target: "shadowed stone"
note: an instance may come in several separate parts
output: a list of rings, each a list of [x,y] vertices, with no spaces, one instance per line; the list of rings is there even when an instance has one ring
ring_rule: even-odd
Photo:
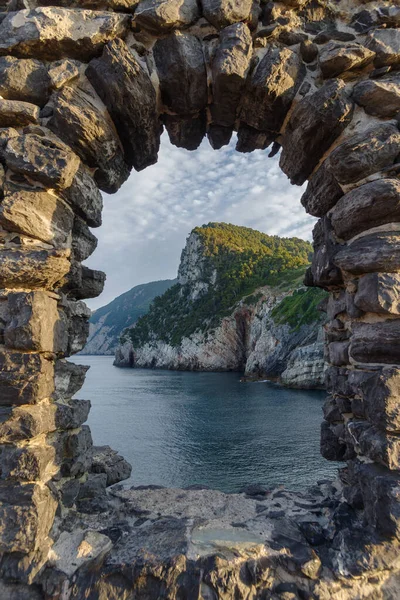
[[[398,501],[398,490],[400,483],[399,474],[391,472],[381,466],[370,464],[363,464],[357,463],[356,470],[360,482],[366,517],[368,522],[382,534],[391,537],[400,537],[400,504]]]
[[[363,363],[390,364],[396,365],[400,363],[400,347],[398,343],[400,332],[400,321],[391,321],[393,320],[376,323],[354,323],[350,349],[350,356],[356,361]]]
[[[73,432],[58,432],[51,434],[47,437],[47,443],[51,444],[55,447],[56,455],[56,461],[60,468],[60,475],[63,477],[73,477],[82,475],[90,469],[92,458],[92,448],[93,444],[90,429],[87,425],[83,425],[80,430]]]
[[[142,0],[137,8],[135,12],[134,19],[135,23],[156,34],[168,32],[173,29],[180,29],[188,26],[198,19],[200,15],[197,0]]]
[[[336,139],[340,135],[352,118],[353,104],[346,93],[344,81],[338,80],[332,80],[323,85],[318,91],[300,101],[295,107],[290,118],[284,135],[283,148],[280,161],[281,170],[290,177],[292,184],[301,185],[307,179],[322,157]]]
[[[9,348],[25,351],[58,352],[66,349],[67,332],[59,316],[57,302],[43,291],[31,292],[9,293],[8,298],[8,307],[10,319],[6,326],[4,334],[5,345]]]
[[[389,232],[387,233],[377,233],[366,235],[356,240],[338,252],[334,258],[334,262],[339,268],[356,275],[360,275],[366,273],[385,271],[390,273],[400,271],[400,249],[397,235]]]
[[[207,86],[207,77],[202,45],[199,39],[195,35],[175,32],[167,37],[157,41],[154,47],[154,56],[160,83],[161,98],[163,103],[172,111],[180,115],[190,115],[204,109],[207,104],[208,95]]]
[[[79,263],[72,263],[70,271],[64,281],[63,284],[62,290],[70,293],[74,297],[79,300],[89,298],[94,298],[100,295],[103,291],[106,278],[106,274],[101,271],[91,269]]]
[[[124,160],[123,148],[112,121],[106,110],[99,107],[99,103],[92,94],[85,90],[66,86],[59,92],[53,95],[52,100],[54,105],[53,114],[48,123],[48,127],[76,152],[89,167],[96,169],[94,177],[100,188],[109,193],[116,192],[129,175],[129,170]]]
[[[37,5],[42,6],[58,6],[84,8],[88,8],[94,10],[105,10],[103,9],[127,12],[133,12],[135,8],[139,3],[140,0],[37,0]]]
[[[69,147],[53,136],[47,137],[35,134],[20,135],[10,138],[5,148],[2,152],[7,165],[15,172],[32,178],[40,182],[48,188],[62,188],[70,186],[80,163],[79,159]]]
[[[321,455],[326,459],[332,461],[343,461],[346,451],[346,445],[342,439],[337,434],[335,426],[330,424],[326,421],[322,421],[321,425],[320,448]]]
[[[213,100],[211,107],[211,112],[213,124],[231,128],[235,122],[238,107],[241,97],[250,63],[252,48],[252,40],[248,27],[242,23],[238,23],[225,28],[221,31],[220,42],[212,62],[212,78]]]
[[[0,351],[0,367],[1,371],[0,376],[0,406],[11,405],[34,404],[51,395],[54,389],[54,383],[53,379],[54,371],[54,367],[53,363],[40,354],[24,354],[19,352],[3,351]]]
[[[273,134],[260,131],[241,122],[238,132],[237,137],[236,151],[244,153],[251,152],[257,149],[266,149],[273,141],[275,136]]]
[[[228,145],[231,139],[233,131],[233,128],[225,127],[211,123],[208,129],[207,134],[211,147],[216,150],[221,148],[226,145]]]
[[[400,315],[400,274],[380,273],[372,273],[362,276],[358,281],[357,291],[355,297],[355,305],[366,312],[371,312],[381,314],[387,314]]]
[[[54,369],[54,385],[55,387],[53,397],[56,400],[67,398],[70,398],[78,392],[84,384],[86,373],[88,371],[89,367],[85,365],[80,365],[64,360],[57,360]]]
[[[66,247],[70,242],[70,237],[74,220],[74,214],[71,208],[62,200],[53,194],[39,188],[33,188],[22,184],[18,186],[9,181],[4,188],[4,197],[0,206],[0,224],[9,231],[16,231],[51,244],[58,248]]]
[[[305,75],[305,68],[300,59],[298,54],[287,48],[271,48],[267,52],[249,79],[246,85],[246,90],[240,112],[240,119],[248,125],[260,131],[266,132],[276,136],[280,130],[287,113]]]
[[[49,446],[42,445],[18,447],[11,444],[0,445],[0,458],[1,462],[0,473],[1,480],[17,480],[25,482],[41,480],[45,477],[50,463],[54,461],[55,454],[54,449]]]
[[[396,116],[400,111],[400,77],[392,77],[378,80],[366,80],[359,83],[353,88],[353,98],[357,104],[363,107],[366,112],[371,115],[383,118],[388,118]]]
[[[19,57],[32,57],[53,60],[67,56],[81,60],[86,60],[95,56],[107,41],[124,35],[128,27],[128,16],[109,12],[50,7],[9,13],[2,21],[0,25],[0,55],[12,54]]]
[[[79,76],[79,68],[81,63],[77,61],[68,59],[64,59],[62,60],[56,61],[50,64],[48,68],[48,75],[52,89],[58,89],[62,87],[67,83],[75,79]]]
[[[68,300],[64,297],[60,305],[63,311],[63,317],[65,321],[65,326],[68,331],[68,338],[66,351],[68,355],[74,354],[82,350],[86,343],[89,331],[89,319],[91,315],[91,312],[84,302],[78,301]]]
[[[400,30],[396,29],[376,29],[369,34],[367,38],[366,45],[369,49],[375,52],[376,56],[374,60],[374,64],[377,68],[389,65],[396,65],[400,63]]]
[[[71,185],[67,188],[61,191],[61,195],[73,208],[76,213],[85,220],[90,227],[99,227],[102,223],[102,214],[103,202],[101,194],[96,184],[91,176],[82,164],[75,175]]]
[[[349,363],[349,341],[339,341],[337,342],[333,342],[328,345],[328,349],[329,363],[335,366],[343,366]]]
[[[121,456],[109,446],[94,446],[93,451],[93,461],[91,469],[92,473],[102,473],[106,474],[106,485],[109,486],[129,478],[132,471],[131,465]]]
[[[400,371],[396,368],[386,368],[373,376],[362,384],[362,394],[365,407],[366,416],[371,423],[380,429],[388,431],[400,432],[400,406],[399,402],[400,392]]]
[[[383,123],[368,129],[352,137],[338,146],[331,154],[328,159],[329,163],[329,168],[338,182],[342,184],[349,184],[360,180],[380,170],[393,164],[400,152],[400,131],[393,123]]]
[[[361,434],[359,440],[359,444],[361,452],[375,462],[384,466],[391,470],[397,470],[400,466],[400,438],[395,435],[388,434],[378,430],[374,427],[370,427]]]
[[[308,213],[316,217],[323,217],[336,203],[343,195],[342,189],[336,181],[332,174],[329,170],[327,161],[324,161],[317,171],[314,172],[309,179],[306,190],[301,198],[301,202]]]
[[[324,78],[332,78],[350,70],[362,68],[371,63],[375,56],[375,53],[364,46],[356,43],[349,43],[345,44],[334,41],[330,41],[320,50],[319,57],[319,64]]]
[[[33,59],[19,59],[10,56],[0,57],[0,95],[5,99],[23,101],[42,106],[47,102],[49,94],[50,78],[44,64],[40,61]]]
[[[252,8],[252,0],[201,0],[204,17],[219,30],[234,23],[248,19]]]
[[[38,548],[48,534],[53,523],[57,504],[49,489],[45,486],[32,483],[24,485],[8,482],[0,482],[0,552],[18,552],[26,554]]]
[[[39,107],[33,104],[16,100],[4,100],[0,99],[0,127],[22,127],[27,126],[33,123],[38,123],[39,119]]]
[[[105,48],[101,57],[91,61],[86,71],[86,75],[105,104],[116,128],[124,148],[125,160],[129,167],[133,166],[137,170],[141,170],[157,162],[157,157],[160,141],[160,126],[158,122],[156,104],[156,93],[149,76],[122,40],[117,39],[109,43]]]
[[[204,110],[197,116],[178,116],[165,114],[163,116],[163,120],[169,136],[170,142],[174,145],[192,151],[197,149],[201,143],[206,133],[206,115]]]
[[[347,193],[339,199],[331,215],[331,221],[334,229],[338,237],[347,240],[366,230],[370,229],[371,225],[376,227],[390,223],[400,221],[400,181],[393,179],[379,179],[361,186]]]
[[[313,255],[311,269],[313,285],[321,287],[336,286],[342,284],[342,277],[340,272],[336,265],[335,258],[341,247],[332,239],[332,227],[329,219],[325,217],[318,221],[313,230],[314,255]]]
[[[28,250],[11,249],[7,250],[0,250],[0,287],[5,288],[32,288],[30,289],[43,288],[51,289],[70,271],[69,251],[55,250]]]
[[[98,240],[92,233],[84,220],[77,216],[75,216],[72,232],[72,245],[73,259],[76,261],[81,262],[87,259],[95,250],[97,246]]]

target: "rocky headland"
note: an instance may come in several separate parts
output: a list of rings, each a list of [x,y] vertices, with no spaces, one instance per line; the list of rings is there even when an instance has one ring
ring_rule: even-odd
[[[322,313],[317,308],[324,298],[324,292],[304,288],[302,282],[312,249],[310,244],[296,239],[287,240],[265,235],[247,228],[224,224],[213,223],[193,230],[182,253],[177,284],[153,304],[148,314],[132,327],[124,331],[116,354],[115,365],[122,367],[135,367],[206,371],[242,371],[247,378],[266,378],[279,381],[290,387],[306,388],[323,387],[325,366],[323,351]],[[259,285],[264,281],[271,285]]]

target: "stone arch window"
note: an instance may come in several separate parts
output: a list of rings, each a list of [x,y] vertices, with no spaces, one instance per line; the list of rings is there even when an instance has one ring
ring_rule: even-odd
[[[387,2],[288,0],[269,3],[257,0],[4,0],[0,2],[0,336],[1,469],[0,474],[0,597],[5,598],[191,598],[315,598],[398,597],[400,587],[398,571],[399,507],[399,283],[400,261],[398,239],[399,215],[400,8]],[[324,507],[330,520],[323,535],[312,520],[293,516],[290,527],[268,517],[276,534],[273,545],[241,561],[218,557],[169,556],[163,538],[162,524],[155,524],[151,533],[136,529],[134,539],[143,548],[161,547],[162,575],[151,560],[129,566],[104,560],[125,530],[105,523],[81,524],[73,503],[84,486],[92,461],[90,429],[85,425],[90,403],[71,399],[83,383],[85,371],[66,359],[85,344],[88,312],[82,300],[100,294],[105,275],[81,265],[97,245],[90,228],[101,225],[101,191],[115,193],[133,169],[142,170],[156,161],[162,127],[175,144],[194,151],[206,135],[214,149],[228,143],[235,129],[240,152],[269,147],[272,155],[282,147],[280,167],[294,185],[308,184],[301,203],[319,220],[314,230],[314,259],[306,283],[330,291],[326,340],[329,397],[325,407],[321,446],[325,458],[348,461],[341,473],[340,500],[332,485]],[[332,547],[328,553],[326,533],[330,526]],[[181,522],[175,533],[185,539]]]

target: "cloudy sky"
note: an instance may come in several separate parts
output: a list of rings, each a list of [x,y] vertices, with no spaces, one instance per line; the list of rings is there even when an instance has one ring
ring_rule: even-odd
[[[99,240],[97,251],[86,261],[87,266],[105,271],[107,275],[105,290],[99,298],[87,302],[92,309],[102,306],[137,284],[175,277],[181,252],[187,236],[194,227],[212,221],[222,221],[254,228],[266,233],[310,239],[315,219],[306,214],[299,201],[303,188],[292,186],[278,168],[279,155],[269,160],[268,151],[256,151],[250,154],[241,154],[234,151],[235,141],[218,151],[213,150],[205,139],[197,151],[191,152],[171,146],[165,133],[162,140],[158,163],[139,173],[134,172],[118,193],[111,196],[104,195],[103,226],[93,231]]]

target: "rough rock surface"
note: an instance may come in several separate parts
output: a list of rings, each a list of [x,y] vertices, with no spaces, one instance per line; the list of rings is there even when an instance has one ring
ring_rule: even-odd
[[[199,8],[196,0],[142,0],[137,8],[135,12],[135,22],[146,29],[157,34],[167,32],[173,29],[177,29],[186,27],[193,23],[199,16]]]
[[[363,107],[366,112],[371,115],[383,118],[390,118],[395,116],[400,110],[400,77],[386,77],[378,80],[366,80],[359,83],[354,87],[353,94],[353,98],[357,104]]]
[[[250,16],[250,12],[252,8],[252,0],[201,0],[204,17],[217,28],[221,29],[237,22],[247,20]]]
[[[10,56],[5,56],[0,58],[0,94],[3,98],[11,100],[18,100],[32,103],[41,106],[45,104],[49,96],[50,80],[46,66],[42,62],[35,59],[20,59]]]
[[[361,68],[370,63],[375,58],[375,53],[364,46],[354,43],[340,43],[333,40],[324,45],[319,54],[319,64],[324,78],[330,78],[335,77],[345,72]]]

